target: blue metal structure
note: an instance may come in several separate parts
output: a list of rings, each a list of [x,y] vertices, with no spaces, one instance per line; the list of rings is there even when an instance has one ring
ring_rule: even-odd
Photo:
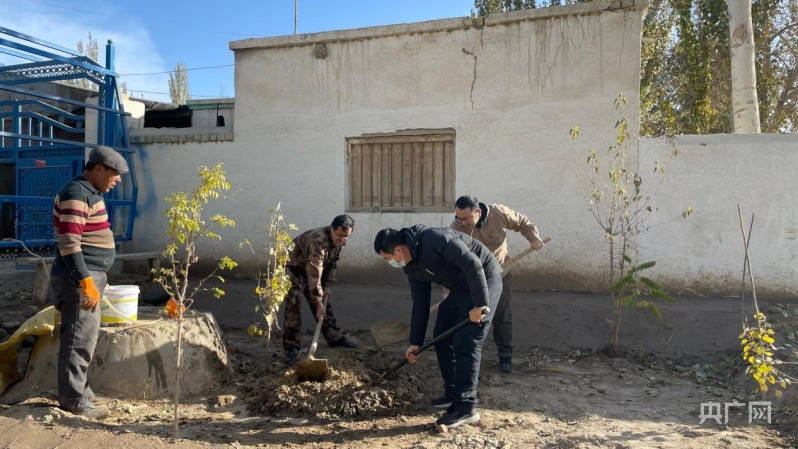
[[[138,189],[125,120],[126,113],[121,100],[114,68],[114,47],[110,39],[106,47],[106,67],[75,51],[0,26],[0,52],[32,62],[15,65],[0,66],[0,93],[8,100],[0,100],[0,168],[3,181],[0,185],[0,258],[21,256],[21,243],[5,239],[17,240],[41,253],[52,252],[55,244],[52,222],[52,202],[59,188],[68,180],[82,173],[87,149],[101,145],[113,147],[125,156],[131,172],[123,175],[122,184],[105,196],[111,224],[117,241],[131,240]],[[84,79],[97,85],[97,105],[20,87],[27,84],[45,85],[49,82]],[[86,111],[96,111],[97,144],[86,143],[86,120],[96,120]]]

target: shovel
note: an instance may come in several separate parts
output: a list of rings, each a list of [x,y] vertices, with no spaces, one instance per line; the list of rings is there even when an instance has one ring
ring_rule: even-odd
[[[46,303],[50,285],[50,272],[53,265],[45,262],[39,257],[34,284],[33,299],[36,304],[44,304]]]
[[[399,320],[387,320],[375,322],[370,326],[370,330],[378,347],[383,347],[406,340],[408,338],[410,326],[408,322]],[[503,270],[502,277],[504,277],[515,264],[535,250],[529,247],[514,257],[506,261],[502,266]],[[435,312],[440,304],[440,302],[431,307],[430,314]],[[551,241],[551,237],[546,237],[542,242],[547,243]]]
[[[308,355],[307,359],[296,363],[294,370],[296,377],[300,382],[305,381],[323,382],[327,379],[329,372],[327,361],[326,359],[315,359],[315,354],[324,318],[318,319],[314,335]],[[322,307],[326,310],[327,296],[325,296]]]
[[[436,343],[450,336],[470,323],[472,323],[469,317],[453,327],[431,340],[417,349],[412,354],[417,356]],[[376,379],[372,384],[375,386],[384,382],[387,378],[409,362],[406,357],[402,357],[402,359],[393,363],[392,366]],[[481,313],[485,314],[485,308]]]

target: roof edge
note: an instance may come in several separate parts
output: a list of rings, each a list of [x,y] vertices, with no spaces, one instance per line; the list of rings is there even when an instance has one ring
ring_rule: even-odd
[[[264,48],[275,48],[307,45],[328,42],[359,40],[408,34],[448,31],[462,29],[488,27],[523,21],[536,20],[559,16],[592,14],[617,10],[643,10],[649,7],[649,0],[629,0],[597,1],[589,3],[522,10],[491,14],[485,17],[474,17],[450,18],[411,23],[389,25],[314,33],[257,38],[230,41],[229,49],[234,51]]]

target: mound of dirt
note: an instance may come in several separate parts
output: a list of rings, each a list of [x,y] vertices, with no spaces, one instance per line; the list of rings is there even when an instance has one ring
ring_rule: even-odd
[[[248,410],[255,413],[265,413],[275,415],[298,415],[324,419],[330,419],[358,417],[370,418],[378,416],[394,416],[404,413],[422,401],[429,383],[422,380],[428,377],[427,368],[401,370],[380,386],[373,386],[369,384],[396,359],[396,354],[377,353],[359,353],[348,359],[329,360],[331,370],[327,380],[323,382],[299,382],[293,370],[289,369],[280,376],[270,376],[262,381],[251,397]]]

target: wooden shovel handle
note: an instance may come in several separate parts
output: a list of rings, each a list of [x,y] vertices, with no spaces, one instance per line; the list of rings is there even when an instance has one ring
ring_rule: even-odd
[[[314,335],[308,355],[308,359],[313,359],[316,351],[321,330],[324,320],[324,318],[320,319],[317,319],[317,323]],[[323,300],[322,307],[326,312],[327,296],[328,295],[324,295]]]
[[[504,262],[501,266],[505,273],[511,268],[519,261],[536,250],[531,247],[526,249],[517,255]],[[546,237],[543,241],[544,244],[551,241],[551,237]]]
[[[414,351],[413,354],[417,356],[436,343],[450,336],[470,323],[472,323],[469,317],[431,340],[427,342]],[[403,356],[402,359],[396,362],[385,372],[374,381],[372,385],[379,385],[388,377],[395,372],[408,363],[407,358]],[[481,314],[485,314],[484,308]]]
[[[509,269],[513,266],[519,261],[536,250],[530,247],[520,253],[516,256],[506,261],[501,265],[503,270],[502,277],[509,273]],[[443,300],[433,305],[430,309],[430,314],[436,312]],[[551,241],[551,237],[546,237],[543,241],[544,244]]]

